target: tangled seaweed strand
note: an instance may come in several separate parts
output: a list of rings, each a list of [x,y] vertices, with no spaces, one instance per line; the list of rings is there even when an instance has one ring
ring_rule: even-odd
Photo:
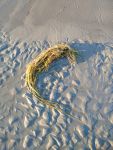
[[[63,114],[65,114],[73,118],[74,117],[70,114],[63,112],[63,111],[60,107],[58,103],[50,102],[50,101],[45,99],[40,95],[39,91],[36,86],[36,82],[38,75],[39,74],[43,71],[47,70],[52,62],[57,59],[64,57],[67,57],[71,65],[72,64],[76,62],[76,57],[77,59],[78,52],[72,49],[66,44],[62,43],[64,44],[58,44],[52,47],[48,48],[48,49],[41,52],[33,61],[28,64],[26,72],[26,84],[30,92],[37,98],[39,102],[45,105],[47,105],[51,108],[53,108],[57,110]]]

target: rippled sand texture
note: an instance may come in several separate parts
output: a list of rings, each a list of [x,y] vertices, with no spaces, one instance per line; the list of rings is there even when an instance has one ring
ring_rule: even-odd
[[[66,59],[61,59],[53,63],[50,67],[48,71],[42,73],[39,77],[37,84],[42,96],[52,101],[58,102],[63,110],[68,112],[75,116],[77,119],[73,119],[63,115],[57,111],[44,106],[38,102],[36,98],[31,95],[27,90],[24,83],[26,66],[33,58],[45,48],[49,47],[49,41],[40,42],[24,43],[16,40],[12,41],[8,35],[4,33],[0,33],[0,149],[2,150],[6,149],[10,150],[31,149],[35,150],[40,149],[40,150],[47,149],[57,150],[62,149],[62,150],[87,149],[113,149],[113,43],[93,43],[81,41],[72,41],[69,43],[71,47],[78,49],[80,55],[78,59],[78,64],[72,67],[71,68]]]

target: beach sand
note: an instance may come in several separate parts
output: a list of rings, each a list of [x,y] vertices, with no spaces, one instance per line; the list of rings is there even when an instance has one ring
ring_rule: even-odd
[[[112,12],[113,4],[112,0],[83,0],[69,0],[56,1],[50,0],[46,1],[32,0],[2,0],[0,3],[0,150],[21,150],[25,149],[36,150],[60,150],[80,150],[113,149],[113,10]],[[37,56],[42,51],[53,45],[61,42],[65,42],[78,51],[79,55],[77,59],[77,63],[73,66],[70,66],[66,58],[55,61],[48,70],[39,75],[39,79],[37,82],[37,86],[39,89],[42,96],[50,101],[59,103],[64,112],[67,112],[71,114],[75,117],[74,119],[62,114],[58,111],[47,107],[39,103],[35,97],[28,91],[25,85],[25,73],[27,64]]]
[[[65,40],[65,38],[69,38],[71,40],[75,39],[79,39],[91,41],[92,40],[96,42],[109,41],[109,42],[113,40],[113,1],[111,0],[85,0],[84,2],[81,0],[61,0],[63,1],[57,0],[58,1],[52,0],[47,0],[49,1],[41,0],[43,1],[35,0],[2,0],[0,3],[0,27],[4,29],[5,32],[10,32],[11,35],[14,39],[19,37],[23,40],[27,40],[31,41],[36,40],[41,40],[43,41],[44,39],[56,42],[58,41]]]

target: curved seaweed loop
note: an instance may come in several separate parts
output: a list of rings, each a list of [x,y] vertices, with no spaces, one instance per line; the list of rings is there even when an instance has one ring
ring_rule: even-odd
[[[36,86],[36,82],[38,75],[39,74],[43,71],[47,70],[52,62],[59,58],[66,57],[68,58],[70,64],[74,64],[76,62],[76,58],[78,54],[78,52],[77,51],[72,49],[71,47],[66,44],[62,43],[63,44],[58,44],[43,51],[31,62],[28,64],[26,72],[26,77],[25,82],[26,80],[26,84],[30,92],[37,98],[39,102],[50,107],[51,108],[55,108],[53,109],[57,110],[63,114],[65,114],[73,118],[75,118],[75,117],[68,113],[63,112],[63,111],[60,107],[58,103],[50,102],[50,101],[45,99],[40,95],[39,91]]]

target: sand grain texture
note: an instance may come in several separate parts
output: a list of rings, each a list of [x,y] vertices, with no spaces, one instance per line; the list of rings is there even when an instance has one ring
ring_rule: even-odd
[[[105,150],[113,150],[113,1],[111,0],[56,0],[41,0],[1,0],[0,3],[0,150],[21,150],[25,149],[36,150],[34,149],[47,150],[74,150],[78,149]],[[48,71],[42,73],[39,77],[39,82],[37,82],[37,86],[42,96],[50,101],[57,102],[63,111],[71,114],[79,119],[73,119],[60,113],[57,110],[51,109],[38,102],[36,98],[32,96],[25,86],[25,77],[26,65],[45,49],[55,44],[65,42],[79,51],[80,55],[77,59],[77,63],[75,66],[71,67],[65,58],[56,61],[49,67]],[[80,119],[82,123],[79,122]]]
[[[47,0],[49,1],[41,0],[43,1],[35,0],[5,0],[0,2],[0,28],[10,33],[13,38],[14,39],[18,37],[24,40],[25,41],[42,40],[46,39],[55,42],[63,40],[68,37],[70,40],[77,39],[81,39],[85,40],[99,42],[106,41],[113,41],[113,6],[113,1],[111,0],[94,0],[96,1],[90,0],[85,0],[84,2],[81,0],[61,0],[63,1],[57,0],[58,1],[52,0]]]
[[[58,111],[44,107],[42,104],[38,103],[36,98],[29,93],[24,85],[26,64],[35,56],[41,51],[43,47],[47,46],[47,40],[46,45],[39,43],[34,42],[30,44],[17,41],[13,41],[5,34],[1,34],[1,38],[0,42],[1,52],[0,56],[1,58],[0,68],[1,72],[0,83],[1,90],[0,103],[0,112],[1,116],[0,121],[0,146],[3,150],[6,146],[6,149],[15,149],[19,148],[32,149],[38,148],[42,149],[46,146],[46,149],[50,149],[54,147],[54,149],[88,148],[93,149],[101,148],[105,149],[109,148],[113,146],[112,139],[112,134],[113,112],[112,106],[113,102],[113,86],[112,82],[113,78],[113,70],[112,66],[113,62],[113,44],[101,43],[92,43],[77,41],[73,41],[69,43],[71,47],[78,49],[81,55],[78,59],[78,63],[74,67],[70,67],[67,60],[64,58],[53,63],[50,67],[48,71],[42,73],[39,77],[39,81],[37,85],[39,88],[41,93],[44,97],[59,103],[63,110],[72,114],[83,122],[81,125],[77,119],[73,119],[64,115],[63,117]]]

